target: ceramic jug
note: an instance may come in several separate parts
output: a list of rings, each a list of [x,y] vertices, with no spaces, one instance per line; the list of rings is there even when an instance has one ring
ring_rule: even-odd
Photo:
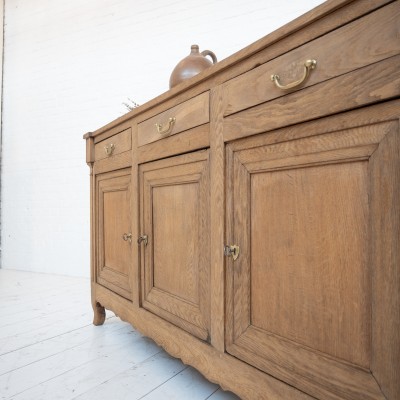
[[[199,52],[199,45],[192,45],[190,54],[179,62],[174,69],[170,77],[169,86],[171,88],[175,86],[179,83],[196,75],[216,63],[217,59],[215,55],[212,51],[206,50]],[[205,57],[210,55],[212,62]]]

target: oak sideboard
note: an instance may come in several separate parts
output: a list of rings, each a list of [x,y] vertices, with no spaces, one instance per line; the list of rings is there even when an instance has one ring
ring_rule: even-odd
[[[85,134],[87,162],[91,172],[91,283],[95,325],[102,325],[108,308],[169,352],[200,371],[205,377],[245,399],[400,399],[400,0],[330,0],[271,34],[96,131]]]

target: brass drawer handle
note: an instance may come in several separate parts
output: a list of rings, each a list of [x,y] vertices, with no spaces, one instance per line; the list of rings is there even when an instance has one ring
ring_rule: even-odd
[[[130,233],[126,234],[128,233],[124,233],[122,237],[123,240],[125,241],[129,241],[131,244],[132,240],[132,234]]]
[[[111,156],[115,149],[115,145],[112,143],[110,145],[106,145],[104,148],[105,152],[107,156]]]
[[[315,69],[317,62],[313,59],[309,59],[311,60],[307,60],[304,64],[304,69],[303,76],[298,80],[294,82],[290,83],[286,85],[282,85],[279,81],[280,77],[276,74],[271,75],[271,79],[278,88],[282,90],[289,90],[301,85],[309,76],[312,70]]]
[[[161,124],[156,123],[155,125],[158,133],[161,135],[167,135],[171,132],[176,121],[176,118],[174,117],[170,117],[172,118],[169,118],[167,127],[163,128],[163,125]]]

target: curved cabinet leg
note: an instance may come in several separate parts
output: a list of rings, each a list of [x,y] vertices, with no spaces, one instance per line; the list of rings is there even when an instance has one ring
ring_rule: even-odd
[[[105,310],[105,308],[101,306],[101,304],[97,302],[93,303],[93,309],[94,313],[93,324],[97,326],[103,324],[105,320],[106,315]]]

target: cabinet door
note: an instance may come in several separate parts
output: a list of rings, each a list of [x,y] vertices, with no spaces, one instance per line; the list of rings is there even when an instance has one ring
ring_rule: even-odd
[[[228,261],[228,298],[227,351],[239,358],[319,398],[374,399],[397,398],[400,347],[399,330],[399,291],[400,163],[399,124],[397,118],[369,125],[355,126],[350,112],[346,118],[342,116],[299,126],[297,140],[289,139],[296,135],[296,128],[290,128],[231,144],[227,148],[229,194],[228,199],[228,235],[240,248],[239,258]]]
[[[131,235],[131,214],[130,210],[131,194],[131,180],[130,169],[126,169],[120,171],[96,175],[96,232],[97,282],[119,294],[129,299],[131,298],[130,276],[132,236]]]
[[[191,154],[140,165],[141,209],[141,232],[147,235],[147,244],[142,243],[141,271],[142,285],[142,306],[165,319],[203,339],[208,339],[210,310],[209,299],[210,263],[209,224],[209,180],[208,151],[201,151]]]

